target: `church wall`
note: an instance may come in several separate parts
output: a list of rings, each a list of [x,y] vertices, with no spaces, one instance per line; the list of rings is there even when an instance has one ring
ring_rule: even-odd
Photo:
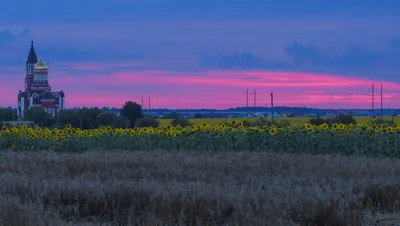
[[[51,117],[55,117],[52,115],[55,113],[56,109],[55,110],[55,105],[54,101],[42,101],[42,105],[47,115],[47,116]]]

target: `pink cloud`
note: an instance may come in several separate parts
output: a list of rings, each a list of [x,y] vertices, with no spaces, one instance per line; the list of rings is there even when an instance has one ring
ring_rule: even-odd
[[[238,106],[245,106],[246,100],[244,93],[248,88],[251,93],[255,88],[258,92],[257,99],[257,106],[270,106],[270,92],[275,92],[275,106],[302,106],[326,108],[370,108],[371,104],[370,85],[375,82],[376,93],[379,93],[380,81],[338,76],[333,75],[291,72],[257,71],[219,71],[215,70],[196,72],[180,72],[156,70],[148,70],[125,72],[110,74],[90,74],[78,76],[68,76],[67,71],[60,71],[55,67],[50,75],[50,83],[55,91],[63,89],[66,94],[66,103],[69,107],[76,106],[108,106],[121,107],[125,101],[130,100],[141,103],[141,97],[147,98],[151,97],[151,108],[215,108],[220,109]],[[24,83],[24,76],[22,72],[21,75],[7,75],[4,81],[0,85],[0,99],[3,106],[16,105],[16,98],[18,90],[23,89]],[[384,82],[384,107],[397,108],[400,104],[400,85],[396,83]],[[100,66],[83,64],[71,67],[75,69],[94,70],[103,70],[104,65]],[[253,96],[249,96],[249,105],[253,106]],[[376,97],[375,103],[380,104],[380,98]],[[148,104],[144,103],[146,109]]]

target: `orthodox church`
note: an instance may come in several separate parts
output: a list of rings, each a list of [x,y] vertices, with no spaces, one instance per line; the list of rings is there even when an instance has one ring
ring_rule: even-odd
[[[38,61],[32,41],[28,57],[26,63],[25,90],[23,91],[20,90],[18,94],[18,115],[20,120],[24,120],[24,112],[31,107],[41,106],[45,109],[46,114],[49,118],[53,118],[57,115],[60,110],[64,109],[65,103],[65,96],[63,91],[57,92],[53,92],[49,83],[48,76],[48,67],[41,59]]]

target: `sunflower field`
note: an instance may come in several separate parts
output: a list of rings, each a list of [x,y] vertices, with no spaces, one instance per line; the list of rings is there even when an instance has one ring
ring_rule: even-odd
[[[226,152],[231,151],[267,151],[293,153],[336,154],[400,157],[400,124],[393,125],[371,124],[360,124],[354,125],[334,124],[330,126],[323,124],[319,126],[308,124],[281,127],[271,126],[245,126],[240,122],[234,121],[230,124],[210,125],[205,123],[201,125],[194,125],[186,127],[178,127],[167,126],[156,128],[113,129],[109,126],[91,130],[81,130],[68,125],[63,129],[43,129],[39,127],[30,128],[25,126],[8,128],[3,125],[0,135],[0,149],[19,150],[46,150],[60,152],[78,152],[92,149],[115,150],[152,150],[189,151],[193,150]]]

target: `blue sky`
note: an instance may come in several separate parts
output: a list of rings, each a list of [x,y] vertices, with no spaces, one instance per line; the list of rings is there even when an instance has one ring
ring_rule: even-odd
[[[162,72],[167,76],[194,77],[198,76],[219,78],[226,71],[231,71],[242,79],[252,79],[245,74],[256,71],[268,73],[277,72],[290,72],[294,78],[298,72],[321,75],[341,76],[346,78],[390,83],[393,90],[386,91],[394,96],[399,93],[395,85],[400,81],[400,30],[398,26],[400,19],[400,1],[343,0],[333,1],[318,1],[314,0],[294,1],[285,0],[277,1],[264,0],[230,1],[207,0],[199,1],[157,0],[85,1],[76,0],[57,2],[46,0],[29,1],[25,0],[3,2],[0,17],[0,68],[4,78],[12,80],[15,87],[8,86],[3,88],[23,89],[23,66],[29,48],[30,40],[34,40],[38,55],[49,64],[54,88],[71,92],[71,105],[79,105],[78,96],[86,92],[97,92],[106,88],[104,84],[90,85],[91,79],[110,81],[116,76],[146,72],[146,76],[155,76]],[[182,94],[188,91],[183,87],[172,87],[161,80],[155,80],[154,85],[145,85],[131,82],[132,92],[120,84],[115,84],[106,89],[121,98],[138,98],[143,95],[161,99],[170,94],[169,100],[159,101],[169,106],[175,98],[171,91]],[[209,104],[213,106],[237,105],[243,102],[241,93],[246,87],[214,87],[208,86],[196,88],[191,100],[182,98],[181,105],[193,102],[200,103],[195,97],[207,93],[218,95],[225,93],[224,101]],[[325,90],[324,95],[333,96],[339,93],[354,92],[358,95],[368,95],[368,87],[351,87],[345,90]],[[327,100],[321,97],[321,102],[304,101],[303,105],[322,106]],[[86,79],[89,84],[69,84],[65,82],[78,78]],[[85,104],[101,105],[107,98],[100,99]],[[4,104],[13,104],[12,99],[4,98]],[[298,92],[312,93],[316,90],[304,89]],[[234,101],[226,96],[236,95]],[[340,106],[340,101],[331,104]],[[269,79],[259,80],[266,83]],[[397,104],[393,96],[393,105]]]

